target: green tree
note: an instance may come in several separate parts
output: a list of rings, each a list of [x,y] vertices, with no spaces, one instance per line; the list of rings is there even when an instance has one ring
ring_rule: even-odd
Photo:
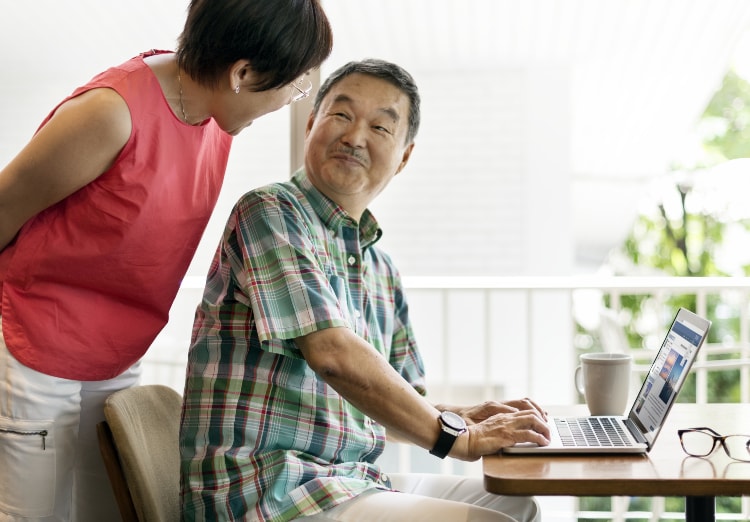
[[[620,251],[636,266],[654,268],[667,275],[682,276],[722,276],[729,275],[717,267],[715,260],[717,251],[722,245],[725,230],[729,219],[720,212],[690,212],[690,208],[701,207],[689,204],[695,195],[691,183],[681,181],[674,184],[671,191],[665,194],[652,213],[640,215]],[[687,167],[676,162],[672,170],[688,173],[707,170],[728,160],[750,157],[750,84],[731,69],[724,78],[721,86],[709,102],[698,123],[698,133],[702,140],[703,154],[696,164]]]
[[[615,251],[616,257],[627,259],[629,268],[648,269],[665,275],[678,276],[728,276],[727,268],[717,266],[717,254],[723,246],[726,232],[730,226],[744,225],[746,230],[750,230],[750,220],[740,222],[724,213],[721,208],[709,210],[696,203],[702,196],[693,190],[689,174],[701,171],[701,176],[710,175],[710,168],[729,160],[750,156],[750,84],[733,71],[729,71],[703,113],[698,124],[698,132],[702,139],[703,153],[697,163],[688,167],[675,163],[675,170],[689,175],[674,178],[682,180],[675,183],[651,212],[640,215],[622,246]],[[709,382],[709,398],[713,401],[731,402],[739,399],[739,373],[735,371],[712,372]],[[720,296],[709,296],[708,311],[714,322],[708,342],[714,342],[727,337],[737,338],[739,334],[738,310],[734,316],[718,318],[714,311],[720,306],[726,307]],[[650,296],[625,296],[621,302],[622,308],[629,311],[632,317],[637,318]],[[672,296],[665,304],[671,308],[682,306],[695,309],[695,296]],[[694,399],[693,385],[689,382],[680,399],[687,402]],[[642,342],[639,332],[631,330],[626,332],[632,345],[637,346]],[[732,273],[749,273],[746,266],[732,267]]]

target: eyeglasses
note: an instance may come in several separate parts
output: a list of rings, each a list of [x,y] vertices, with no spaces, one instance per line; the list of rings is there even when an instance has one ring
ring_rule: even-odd
[[[292,91],[291,101],[292,103],[303,99],[309,96],[312,89],[312,83],[306,76],[302,76],[290,84]]]
[[[723,436],[707,426],[687,429],[677,431],[683,449],[688,455],[696,457],[706,457],[715,451],[718,443],[730,458],[744,462],[750,462],[750,435],[733,435]]]

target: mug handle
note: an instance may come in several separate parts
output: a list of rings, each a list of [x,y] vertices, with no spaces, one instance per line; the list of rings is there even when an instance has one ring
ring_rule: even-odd
[[[582,366],[579,365],[576,369],[574,375],[574,380],[576,388],[580,394],[585,394],[582,378]]]

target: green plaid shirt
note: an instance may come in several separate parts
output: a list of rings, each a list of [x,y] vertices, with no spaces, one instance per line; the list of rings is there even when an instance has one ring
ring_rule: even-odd
[[[330,327],[348,327],[375,347],[410,384],[424,394],[423,366],[409,322],[406,301],[398,273],[387,255],[373,246],[382,234],[373,216],[366,210],[359,224],[312,186],[303,171],[298,171],[289,182],[274,184],[249,192],[234,207],[210,270],[202,302],[197,311],[189,357],[180,440],[183,513],[185,520],[262,520],[283,521],[320,512],[373,488],[389,489],[388,478],[375,463],[385,446],[385,428],[357,410],[308,367],[293,339]]]

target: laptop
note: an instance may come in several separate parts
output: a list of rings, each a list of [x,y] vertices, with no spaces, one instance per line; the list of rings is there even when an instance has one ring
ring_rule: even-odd
[[[503,453],[518,454],[546,454],[563,453],[574,454],[631,453],[642,454],[651,450],[672,406],[686,379],[688,373],[707,335],[711,322],[681,307],[675,317],[627,416],[549,417],[551,440],[549,446],[539,446],[533,443],[520,443],[502,450]]]

